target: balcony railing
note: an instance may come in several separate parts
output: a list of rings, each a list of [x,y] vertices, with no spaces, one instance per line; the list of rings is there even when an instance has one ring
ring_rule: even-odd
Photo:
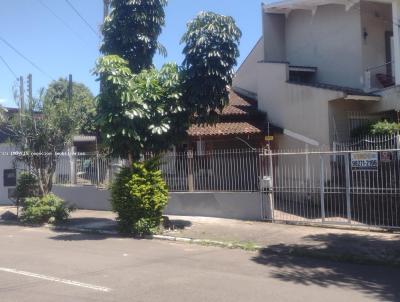
[[[365,72],[365,90],[369,92],[371,91],[375,91],[394,86],[395,85],[394,68],[394,62],[392,61],[381,65],[368,68]]]

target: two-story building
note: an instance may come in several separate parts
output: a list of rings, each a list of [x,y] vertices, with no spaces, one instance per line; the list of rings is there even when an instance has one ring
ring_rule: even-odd
[[[275,148],[302,148],[306,145],[318,147],[329,146],[335,141],[345,141],[349,139],[352,130],[368,122],[383,118],[394,118],[400,109],[400,0],[349,1],[339,0],[289,0],[285,1],[262,5],[262,20],[263,36],[246,59],[238,71],[233,84],[234,89],[243,93],[247,92],[257,98],[259,109],[267,113],[270,122],[284,130],[282,135],[277,135]]]

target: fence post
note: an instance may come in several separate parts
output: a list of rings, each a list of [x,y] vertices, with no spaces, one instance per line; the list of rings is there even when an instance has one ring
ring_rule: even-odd
[[[350,166],[350,162],[349,158],[351,155],[351,153],[343,155],[345,156],[345,165],[346,185],[346,199],[347,213],[348,223],[351,224],[351,191]]]
[[[99,163],[99,153],[100,152],[96,151],[96,171],[97,183],[97,187],[99,187],[100,183],[100,177],[99,168],[100,170]]]
[[[321,209],[321,213],[322,223],[326,222],[325,221],[325,204],[324,200],[325,196],[325,186],[324,161],[322,153],[320,156],[320,197]]]
[[[194,190],[194,186],[193,169],[193,150],[188,150],[187,154],[188,164],[188,188],[189,192],[193,192]]]
[[[274,222],[274,180],[273,165],[272,150],[270,149],[268,150],[269,160],[269,167],[270,185],[270,191],[268,195],[269,195],[271,203],[271,214],[272,222]]]
[[[73,185],[77,184],[76,166],[76,160],[75,147],[71,147],[69,156],[70,162],[70,184]]]
[[[107,158],[107,170],[108,184],[109,186],[112,182],[112,159]]]
[[[400,134],[397,134],[396,137],[396,149],[399,150],[400,150]],[[397,154],[398,158],[400,158],[400,151],[398,151]]]

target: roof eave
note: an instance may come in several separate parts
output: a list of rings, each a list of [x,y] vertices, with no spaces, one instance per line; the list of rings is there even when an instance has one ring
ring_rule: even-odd
[[[276,13],[287,14],[293,10],[306,10],[315,11],[318,6],[333,4],[344,5],[347,11],[356,4],[360,2],[360,0],[284,0],[286,1],[281,1],[268,4],[264,4],[263,7],[264,12],[269,13]]]
[[[382,100],[382,97],[380,96],[364,95],[348,94],[343,98],[346,100],[354,100],[369,101],[378,102]]]

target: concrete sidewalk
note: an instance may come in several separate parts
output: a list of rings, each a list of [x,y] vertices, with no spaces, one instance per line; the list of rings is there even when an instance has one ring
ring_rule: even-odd
[[[384,233],[327,228],[276,224],[264,222],[254,222],[214,218],[178,216],[169,216],[171,229],[163,231],[161,235],[165,236],[172,240],[176,238],[185,238],[196,239],[197,243],[212,244],[219,243],[224,246],[239,247],[251,250],[259,250],[266,256],[272,253],[279,254],[308,256],[361,263],[372,263],[396,265],[400,266],[400,233]],[[115,220],[115,213],[103,211],[78,210],[73,212],[70,220],[60,227],[74,231],[88,231],[117,234],[117,224]],[[0,207],[0,219],[6,211],[14,212],[15,208]]]

